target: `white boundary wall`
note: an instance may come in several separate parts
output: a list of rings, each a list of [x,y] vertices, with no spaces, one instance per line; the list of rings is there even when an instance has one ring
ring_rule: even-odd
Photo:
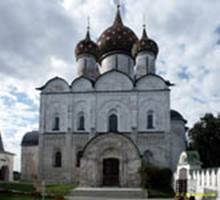
[[[195,163],[190,163],[188,159],[187,158],[187,153],[183,152],[180,157],[179,164],[178,162],[176,173],[175,171],[174,178],[175,189],[176,187],[177,181],[181,179],[186,179],[187,181],[187,196],[193,195],[198,200],[202,199],[204,197],[212,197],[212,199],[220,200],[220,167],[218,168],[213,168],[201,169],[201,164]]]

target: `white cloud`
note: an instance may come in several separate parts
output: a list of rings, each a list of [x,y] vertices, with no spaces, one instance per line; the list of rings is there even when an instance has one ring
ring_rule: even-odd
[[[112,24],[116,9],[113,0],[56,0],[37,0],[33,1],[25,0],[16,1],[10,0],[0,0],[0,7],[1,16],[0,21],[1,32],[0,37],[0,68],[0,127],[3,131],[6,147],[17,154],[16,163],[16,169],[19,169],[20,149],[19,144],[24,133],[38,127],[38,121],[33,119],[38,119],[39,92],[34,89],[41,86],[52,76],[61,76],[71,82],[75,75],[76,68],[74,54],[74,48],[77,42],[84,37],[87,24],[87,16],[91,17],[91,28],[92,38],[96,40],[104,29]],[[176,84],[171,91],[171,106],[180,111],[189,122],[189,127],[206,112],[219,112],[220,104],[220,90],[218,80],[220,76],[219,66],[220,62],[220,45],[216,45],[220,38],[220,33],[216,33],[216,28],[220,27],[219,16],[220,1],[216,0],[209,1],[193,0],[171,0],[167,1],[161,0],[150,1],[138,0],[125,0],[123,6],[123,13],[124,23],[130,27],[140,36],[142,31],[143,14],[146,18],[148,35],[159,43],[160,51],[157,64],[157,70],[163,73],[165,78]],[[25,95],[25,100],[14,94],[13,91]],[[184,78],[180,76],[183,71],[188,75]]]

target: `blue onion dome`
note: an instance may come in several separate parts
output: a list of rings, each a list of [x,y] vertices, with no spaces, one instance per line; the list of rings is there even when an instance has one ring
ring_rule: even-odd
[[[108,28],[102,33],[97,42],[99,50],[99,61],[100,61],[113,52],[116,52],[126,54],[130,56],[132,56],[131,52],[132,50],[133,45],[138,39],[134,32],[129,28],[124,25],[121,16],[119,6],[118,7],[117,12],[113,25]]]
[[[31,132],[27,132],[23,137],[21,145],[24,146],[37,146],[39,143],[39,132],[37,131],[33,131]]]
[[[132,51],[133,56],[136,57],[138,53],[146,51],[151,52],[156,56],[157,56],[159,52],[159,48],[156,42],[149,38],[148,38],[145,27],[144,25],[143,32],[141,39],[134,44]]]
[[[98,48],[95,42],[92,41],[90,35],[89,29],[88,28],[85,39],[80,41],[76,46],[75,50],[75,54],[77,61],[82,55],[87,54],[93,55],[97,60],[98,54]]]

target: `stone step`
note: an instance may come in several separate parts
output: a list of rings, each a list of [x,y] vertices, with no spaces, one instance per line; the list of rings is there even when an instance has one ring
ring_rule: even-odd
[[[67,199],[71,200],[75,200],[75,199],[79,200],[81,199],[85,200],[90,199],[102,199],[102,200],[106,199],[110,200],[111,199],[135,199],[135,200],[139,199],[143,199],[147,198],[147,194],[146,191],[145,191],[140,188],[75,188],[77,189],[73,190]]]
[[[70,200],[133,200],[129,198],[110,198],[96,197],[76,197],[78,196],[74,197],[68,196],[69,197],[65,197],[65,199]],[[132,199],[134,200],[150,200],[146,198],[144,199],[143,198],[139,199],[135,198],[137,199]],[[159,199],[162,200],[167,200],[165,199]],[[154,200],[158,200],[156,199],[151,199]],[[168,200],[172,200],[174,199],[170,199]]]

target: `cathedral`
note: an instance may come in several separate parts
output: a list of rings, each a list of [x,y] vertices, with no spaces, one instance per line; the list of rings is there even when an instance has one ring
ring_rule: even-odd
[[[75,54],[77,62],[77,76],[70,84],[62,78],[56,77],[46,82],[44,86],[37,88],[40,92],[40,99],[39,130],[26,133],[22,140],[21,171],[23,180],[32,180],[36,178],[47,183],[76,183],[83,187],[117,186],[124,187],[140,187],[140,170],[142,166],[152,165],[160,167],[167,167],[175,171],[181,152],[185,150],[185,143],[186,121],[180,113],[170,108],[170,91],[172,84],[156,73],[156,63],[159,50],[157,43],[149,37],[144,25],[142,35],[140,39],[133,31],[124,24],[120,13],[120,7],[118,6],[113,24],[104,31],[96,42],[91,39],[89,27],[84,39],[75,46]]]

